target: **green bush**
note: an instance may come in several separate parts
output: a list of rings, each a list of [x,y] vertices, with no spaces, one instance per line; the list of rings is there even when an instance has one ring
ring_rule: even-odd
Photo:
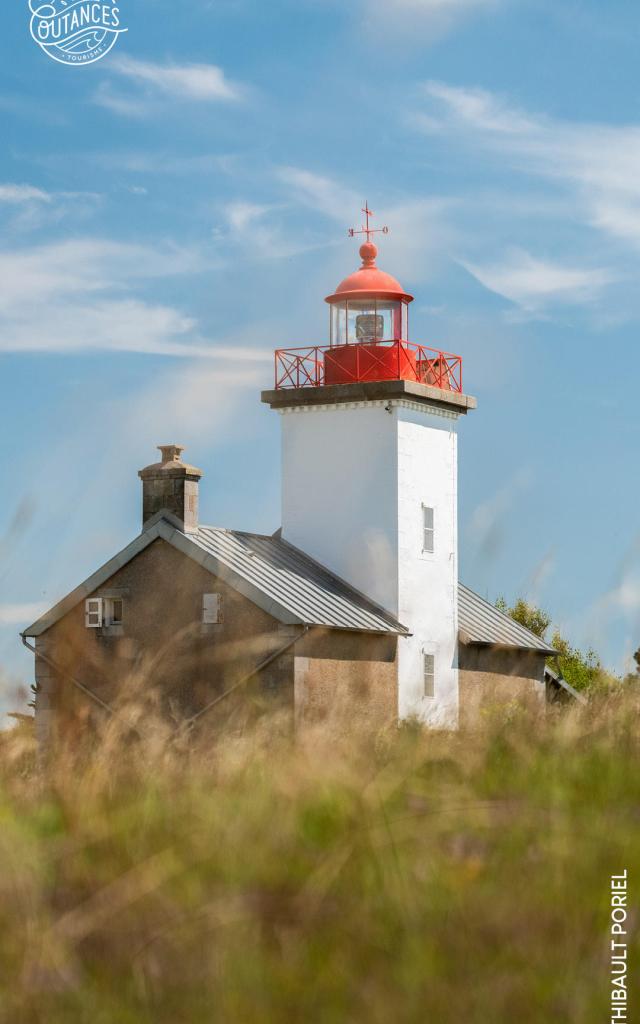
[[[622,682],[620,678],[603,667],[597,654],[593,649],[583,652],[570,644],[556,627],[549,643],[557,654],[549,658],[549,663],[554,670],[559,670],[564,678],[574,689],[586,693],[602,693],[619,688]],[[544,610],[519,597],[513,607],[509,607],[504,597],[499,597],[496,602],[496,607],[542,639],[547,641],[547,632],[551,624],[551,616]],[[634,677],[626,677],[625,682],[631,681]]]

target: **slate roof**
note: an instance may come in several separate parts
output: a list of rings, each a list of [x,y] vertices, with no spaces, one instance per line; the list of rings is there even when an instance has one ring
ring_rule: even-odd
[[[461,583],[459,583],[458,596],[459,629],[464,643],[495,645],[534,650],[551,654],[553,649],[537,636]]]

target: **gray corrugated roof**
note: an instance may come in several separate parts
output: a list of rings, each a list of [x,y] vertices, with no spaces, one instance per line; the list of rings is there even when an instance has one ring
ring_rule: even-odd
[[[384,633],[407,633],[406,629],[393,616],[302,552],[277,536],[268,536],[201,526],[197,533],[189,535],[189,539],[213,556],[275,603],[287,609],[299,622],[336,628]]]
[[[174,516],[164,512],[151,519],[142,534],[23,632],[23,636],[40,636],[81,601],[92,595],[122,567],[157,539],[164,540],[226,582],[282,623],[318,625],[332,628],[392,634],[406,634],[407,630],[395,617],[300,551],[276,536],[266,536],[201,526],[196,533],[184,533]]]
[[[200,527],[196,533],[186,535],[174,517],[163,511],[150,521],[143,533],[22,633],[32,637],[41,635],[78,603],[95,592],[122,567],[157,539],[163,539],[225,581],[281,622],[289,624],[298,623],[377,633],[404,634],[407,630],[395,617],[305,554],[280,538],[210,527]],[[551,652],[551,648],[533,634],[463,585],[459,584],[459,625],[464,642],[500,645]]]
[[[458,593],[459,627],[465,642],[483,644],[491,644],[537,650],[542,652],[553,653],[553,649],[537,636],[468,588],[460,583]]]

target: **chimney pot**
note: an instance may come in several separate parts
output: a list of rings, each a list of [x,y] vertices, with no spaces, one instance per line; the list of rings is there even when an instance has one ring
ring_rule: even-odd
[[[157,446],[162,454],[162,464],[169,462],[180,462],[182,453],[185,449],[185,447],[181,445],[172,444],[170,445],[161,445]]]

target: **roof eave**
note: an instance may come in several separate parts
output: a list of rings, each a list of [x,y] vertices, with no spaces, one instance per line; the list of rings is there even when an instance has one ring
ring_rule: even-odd
[[[159,522],[155,522],[150,528],[144,531],[129,544],[111,559],[105,563],[81,584],[59,601],[41,617],[20,633],[21,636],[34,638],[43,634],[84,599],[89,596],[107,580],[123,567],[161,535]]]
[[[528,651],[551,656],[558,654],[555,650],[545,645],[536,646],[506,642],[474,639],[460,629],[459,634],[459,640],[467,646],[488,647],[498,649]]]

